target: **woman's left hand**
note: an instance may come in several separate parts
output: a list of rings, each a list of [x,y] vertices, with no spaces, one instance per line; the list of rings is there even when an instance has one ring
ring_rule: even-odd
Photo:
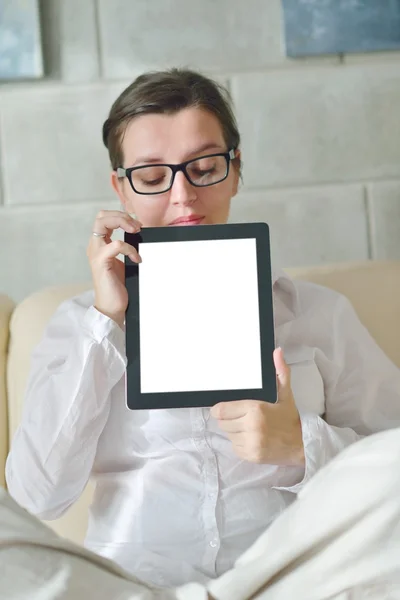
[[[295,404],[290,382],[290,369],[284,359],[282,350],[279,348],[274,351],[274,362],[277,375],[278,391],[278,401],[274,404],[256,400],[243,400],[219,403],[211,409],[211,415],[217,419],[221,429],[226,432],[233,445],[234,450],[239,457],[254,463],[293,466],[303,466],[305,462],[301,423],[299,413]]]

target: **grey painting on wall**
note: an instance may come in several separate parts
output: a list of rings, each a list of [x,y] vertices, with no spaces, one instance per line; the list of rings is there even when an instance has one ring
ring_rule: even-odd
[[[282,0],[284,16],[286,47],[287,55],[293,57],[327,54],[333,54],[356,52],[368,52],[400,49],[400,0]]]
[[[15,79],[35,78],[43,76],[43,64],[40,31],[39,9],[38,0],[0,0],[0,79],[6,80]]]

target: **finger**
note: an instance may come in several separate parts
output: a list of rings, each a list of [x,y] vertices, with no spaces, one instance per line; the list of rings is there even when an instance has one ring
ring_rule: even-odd
[[[108,215],[105,217],[96,219],[93,226],[93,231],[97,233],[105,235],[110,236],[115,229],[122,229],[129,233],[137,233],[140,229],[140,225],[135,221],[128,215],[118,215],[112,216]],[[98,237],[94,239],[100,240],[103,238]]]
[[[121,216],[126,217],[139,224],[140,225],[142,225],[138,219],[135,213],[129,213],[125,211],[119,210],[100,210],[96,217],[97,218],[106,218],[107,216],[116,217]]]
[[[273,357],[276,373],[278,385],[278,397],[281,402],[288,398],[291,394],[290,373],[290,369],[286,362],[284,358],[283,352],[281,348],[276,348],[273,354]]]
[[[127,256],[134,262],[138,263],[143,262],[139,254],[135,248],[131,245],[121,240],[114,240],[102,249],[100,259],[106,260],[112,258],[116,258],[120,254]]]
[[[245,432],[240,432],[236,433],[232,433],[228,434],[228,436],[234,447],[235,448],[242,449],[249,445],[248,444],[249,438],[247,433]]]
[[[135,215],[124,211],[110,210],[101,210],[96,216],[96,220],[101,220],[105,219],[122,217],[140,226],[142,225],[138,220]]]
[[[250,400],[239,400],[235,401],[218,403],[211,408],[211,416],[220,420],[226,420],[237,419],[245,416],[253,407],[253,405],[258,401]]]
[[[218,423],[219,428],[223,431],[230,434],[235,434],[244,432],[246,427],[244,417],[236,419],[228,420],[219,420]]]
[[[93,236],[92,244],[96,247],[103,246],[111,242],[111,236],[113,231],[120,228],[129,233],[135,233],[140,230],[141,224],[130,216],[128,213],[118,210],[100,210],[93,225],[93,232],[100,234],[97,236]]]

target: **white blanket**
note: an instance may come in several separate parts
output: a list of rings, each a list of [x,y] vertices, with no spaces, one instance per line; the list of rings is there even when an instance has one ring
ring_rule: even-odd
[[[220,600],[368,600],[400,600],[400,430],[393,430],[371,436],[350,446],[315,476],[303,490],[295,501],[239,560],[234,569],[209,584],[207,589],[196,583],[173,590],[151,588],[118,568],[110,562],[58,537],[55,533],[15,504],[0,487],[0,600],[76,600],[93,598],[97,600],[205,600],[210,597]]]

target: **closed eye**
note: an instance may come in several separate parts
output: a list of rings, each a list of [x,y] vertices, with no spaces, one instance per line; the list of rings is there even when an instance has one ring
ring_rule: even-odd
[[[156,179],[149,180],[141,179],[141,181],[144,185],[153,186],[160,185],[158,184],[162,183],[165,178],[165,176],[163,176]]]
[[[214,167],[204,170],[198,169],[192,169],[191,172],[193,175],[201,177],[206,175],[214,173],[216,169]]]

